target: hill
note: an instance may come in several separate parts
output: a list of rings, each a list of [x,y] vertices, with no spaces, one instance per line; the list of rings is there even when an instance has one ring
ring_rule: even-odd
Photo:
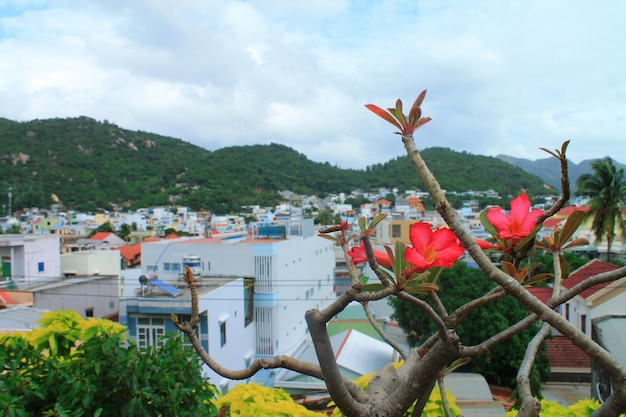
[[[512,156],[500,154],[495,157],[501,160],[520,168],[528,173],[536,173],[545,183],[560,190],[560,183],[561,179],[560,172],[560,165],[557,159],[552,157],[543,159],[533,160],[518,158]],[[571,189],[575,191],[577,178],[584,174],[593,172],[590,164],[595,160],[591,159],[582,161],[578,164],[568,160],[569,173]],[[616,161],[615,166],[626,168],[626,166]]]
[[[6,205],[7,188],[12,187],[14,210],[26,207],[49,207],[55,195],[66,208],[93,211],[117,206],[135,208],[176,203],[196,209],[206,209],[221,213],[239,211],[242,205],[257,204],[270,207],[280,201],[277,191],[290,190],[302,194],[317,194],[323,196],[329,193],[349,192],[355,189],[372,190],[381,187],[397,187],[401,190],[422,188],[407,158],[402,157],[361,170],[346,170],[324,163],[310,161],[306,156],[286,146],[277,144],[228,147],[212,152],[179,139],[157,135],[149,132],[127,130],[108,122],[83,116],[76,118],[38,120],[18,122],[0,118],[0,201]],[[460,153],[444,148],[425,149],[422,153],[446,190],[457,191],[493,189],[504,195],[514,195],[524,188],[531,194],[543,193],[544,189],[540,179],[495,158]]]

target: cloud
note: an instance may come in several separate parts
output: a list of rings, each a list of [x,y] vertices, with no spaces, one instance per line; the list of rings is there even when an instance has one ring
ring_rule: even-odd
[[[0,61],[0,116],[15,120],[86,115],[124,127],[177,137],[212,150],[227,146],[277,142],[290,146],[312,159],[347,168],[361,168],[402,155],[403,147],[393,128],[364,109],[366,102],[389,108],[399,97],[409,106],[422,89],[429,89],[423,112],[434,120],[415,134],[418,147],[441,146],[488,156],[503,153],[534,159],[547,157],[538,147],[559,148],[563,140],[572,139],[568,155],[575,161],[608,155],[626,163],[623,139],[626,96],[626,63],[621,50],[626,33],[621,21],[626,5],[618,3],[590,5],[582,1],[469,2],[459,1],[348,1],[292,2],[284,0],[220,1],[183,0],[175,5],[159,2],[106,0],[12,2],[0,7],[0,55],[8,58]]]

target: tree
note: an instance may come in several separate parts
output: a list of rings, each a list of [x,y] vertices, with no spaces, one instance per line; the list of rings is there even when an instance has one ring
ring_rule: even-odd
[[[0,363],[4,364],[0,383],[0,415],[7,416],[115,416],[214,416],[218,414],[212,400],[216,397],[216,389],[201,374],[200,366],[193,351],[183,346],[179,335],[167,334],[160,349],[138,349],[133,341],[123,339],[124,326],[102,319],[83,319],[74,311],[45,312],[41,322],[42,326],[31,333],[6,335],[0,335]]]
[[[524,351],[518,348],[528,344],[538,329],[535,324],[512,338],[492,349],[484,355],[475,358],[462,370],[479,373],[485,377],[489,383],[507,386],[514,388],[517,371],[524,357]],[[512,298],[506,297],[487,304],[469,314],[466,320],[456,328],[456,332],[464,343],[470,345],[478,344],[492,335],[505,330],[510,324],[522,320],[527,314],[525,308]],[[452,268],[443,270],[438,281],[441,303],[452,312],[469,302],[494,289],[495,285],[487,279],[480,269],[468,267],[464,261],[459,261]],[[394,308],[394,317],[407,334],[409,343],[415,346],[422,343],[436,331],[432,323],[422,310],[415,308],[411,303],[396,297],[390,297],[390,303]],[[544,346],[537,357],[531,378],[533,391],[538,394],[541,392],[541,386],[550,376],[550,366]]]
[[[596,240],[601,241],[605,236],[607,240],[607,261],[610,262],[612,245],[616,236],[616,228],[622,237],[626,236],[626,227],[622,213],[623,208],[622,204],[626,201],[626,179],[623,168],[617,168],[609,156],[595,161],[590,164],[595,173],[581,175],[577,181],[577,194],[590,197],[588,215],[593,219],[592,226]]]
[[[365,106],[397,128],[409,160],[449,229],[431,230],[430,225],[417,222],[410,230],[410,245],[401,241],[382,252],[373,249],[370,239],[385,216],[380,214],[369,221],[364,218],[358,220],[361,244],[357,249],[348,247],[353,238],[352,225],[344,221],[320,231],[320,235],[337,243],[344,252],[351,279],[351,286],[326,308],[306,311],[305,318],[319,365],[283,355],[256,359],[247,368],[235,370],[224,368],[205,351],[195,333],[199,320],[197,292],[192,271],[186,267],[184,276],[191,289],[192,312],[190,321],[181,322],[174,316],[174,325],[188,336],[197,353],[206,364],[222,376],[233,379],[247,379],[262,369],[283,368],[323,380],[336,406],[348,417],[401,416],[412,406],[414,415],[421,414],[433,389],[439,383],[440,392],[445,392],[441,383],[443,374],[474,358],[483,356],[499,345],[540,322],[540,329],[526,346],[518,346],[526,352],[517,372],[517,384],[521,406],[519,416],[538,417],[540,403],[533,395],[530,382],[531,370],[541,343],[553,327],[608,371],[614,391],[592,415],[596,417],[618,417],[626,408],[626,369],[620,361],[554,311],[560,305],[591,286],[626,277],[626,267],[591,277],[569,290],[561,291],[560,282],[569,273],[561,252],[568,248],[585,243],[579,239],[571,240],[573,233],[580,224],[580,215],[573,213],[551,241],[536,241],[536,235],[544,221],[559,211],[570,197],[566,155],[567,141],[560,150],[547,151],[560,161],[562,174],[562,194],[558,201],[546,211],[529,211],[530,203],[527,196],[518,196],[512,201],[509,215],[497,209],[482,216],[483,224],[492,236],[492,242],[475,240],[461,222],[416,146],[413,133],[431,120],[422,116],[421,106],[427,92],[423,90],[405,116],[400,99],[394,107],[386,110],[374,105]],[[393,342],[371,318],[372,323],[383,339],[399,352],[404,362],[397,368],[392,364],[385,365],[371,378],[366,390],[343,377],[338,367],[327,330],[327,323],[353,301],[359,302],[368,314],[368,302],[391,296],[402,299],[424,312],[436,329],[422,344],[407,351]],[[465,251],[495,287],[454,310],[448,309],[440,299],[445,291],[438,282],[442,270],[451,267]],[[504,298],[511,298],[528,312],[524,318],[474,344],[466,344],[457,331],[473,312],[485,305]],[[553,254],[553,295],[545,304],[531,294],[527,287],[552,276],[533,273],[534,267],[523,262],[535,245]],[[355,262],[367,262],[376,274],[376,281],[369,282],[360,276]],[[502,258],[500,267],[491,262],[486,250],[499,252]]]

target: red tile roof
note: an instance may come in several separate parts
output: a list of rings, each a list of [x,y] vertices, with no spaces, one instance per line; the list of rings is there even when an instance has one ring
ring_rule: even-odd
[[[97,232],[89,239],[94,240],[98,240],[103,241],[113,233],[110,232]]]
[[[609,263],[594,259],[570,274],[570,276],[562,282],[563,287],[569,289],[586,279],[600,273],[612,271],[618,268],[617,266]],[[584,290],[580,294],[581,298],[586,298],[594,294],[603,288],[609,285],[611,283],[603,283]]]
[[[13,300],[8,293],[4,291],[0,291],[0,301],[5,305],[11,304],[14,302]]]
[[[556,214],[561,215],[569,215],[576,211],[581,211],[588,212],[589,208],[590,207],[584,206],[568,206],[563,208]]]
[[[552,297],[553,289],[548,287],[531,287],[527,290],[545,304],[548,300]]]
[[[555,226],[562,222],[566,221],[565,220],[564,218],[550,218],[546,220],[545,220],[543,224],[543,227],[548,227],[550,228]]]
[[[120,251],[122,257],[129,261],[132,260],[136,259],[141,253],[141,245],[139,242],[138,244],[119,246],[121,247],[114,248]]]
[[[550,339],[546,339],[547,351],[547,355],[549,359],[552,370],[555,371],[555,368],[581,368],[589,370],[591,366],[591,360],[589,356],[584,353],[581,349],[572,343],[569,339],[562,335],[557,335]]]

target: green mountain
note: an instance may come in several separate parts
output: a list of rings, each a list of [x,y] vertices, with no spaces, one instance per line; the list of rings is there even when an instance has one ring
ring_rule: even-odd
[[[552,157],[543,159],[531,160],[522,158],[518,158],[508,155],[500,154],[495,157],[505,162],[518,167],[529,173],[535,172],[545,183],[560,189],[561,177],[561,170],[560,163],[557,159]],[[571,190],[576,190],[576,182],[579,177],[584,174],[593,174],[593,170],[591,166],[595,159],[584,160],[577,164],[568,159],[568,172],[570,183]],[[626,169],[626,166],[614,160],[616,167]]]
[[[422,188],[407,158],[402,157],[361,170],[346,170],[324,163],[310,161],[306,156],[286,146],[278,144],[228,147],[212,152],[179,139],[120,128],[115,124],[82,116],[77,118],[37,120],[18,122],[0,118],[0,203],[7,205],[8,188],[12,188],[12,210],[18,210],[25,207],[48,207],[58,199],[66,208],[92,211],[116,206],[134,208],[176,203],[196,209],[207,209],[218,213],[238,212],[242,205],[258,204],[270,207],[280,201],[277,191],[289,190],[302,194],[325,194],[360,189],[366,191],[384,187],[397,187],[401,190]],[[455,191],[494,189],[505,196],[517,194],[523,188],[531,194],[544,193],[543,182],[538,178],[495,158],[473,155],[440,148],[431,148],[421,152],[446,190]]]

